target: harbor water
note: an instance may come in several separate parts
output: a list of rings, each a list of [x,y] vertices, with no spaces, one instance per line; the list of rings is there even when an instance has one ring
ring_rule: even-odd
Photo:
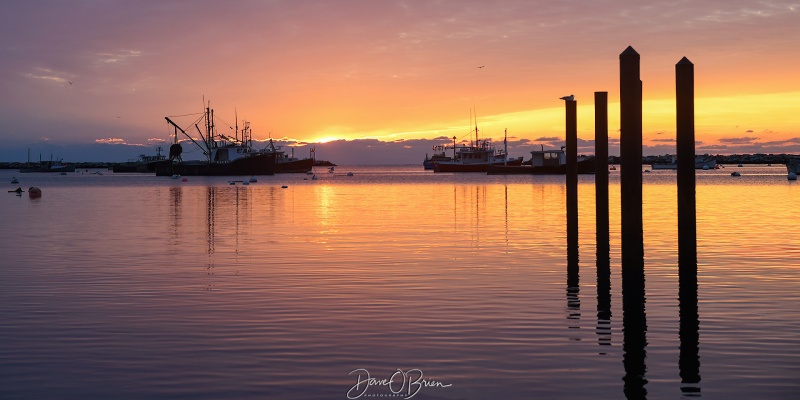
[[[3,192],[0,237],[0,399],[350,399],[355,398],[476,399],[625,399],[631,370],[626,363],[621,284],[619,170],[610,174],[610,285],[603,285],[596,251],[594,175],[579,176],[579,275],[568,277],[564,176],[489,176],[481,174],[435,174],[418,166],[380,167],[353,166],[318,170],[316,181],[306,174],[265,175],[247,186],[224,177],[189,177],[187,181],[143,174],[116,174],[102,169],[63,174],[0,172],[8,189],[40,187],[41,198]],[[800,397],[800,248],[793,240],[800,237],[796,208],[800,185],[787,179],[784,166],[728,166],[721,170],[697,171],[697,336],[692,344],[679,334],[677,203],[675,171],[644,173],[645,323],[640,391],[649,399],[784,399]],[[698,377],[686,379],[685,369],[696,369]]]

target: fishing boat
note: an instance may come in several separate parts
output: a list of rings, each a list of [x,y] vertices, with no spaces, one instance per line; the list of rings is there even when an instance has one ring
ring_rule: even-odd
[[[468,145],[456,146],[456,137],[452,137],[454,142],[452,148],[454,152],[453,160],[433,162],[433,168],[434,172],[481,172],[486,173],[490,166],[497,165],[516,166],[521,165],[523,161],[523,157],[509,158],[507,152],[507,139],[504,139],[504,149],[497,149],[492,143],[490,139],[478,140],[478,129],[476,124],[474,132],[476,140]]]
[[[217,132],[214,116],[214,112],[210,107],[206,107],[202,116],[194,124],[200,136],[200,141],[194,139],[182,128],[168,117],[164,117],[169,125],[174,128],[174,141],[170,148],[169,163],[156,165],[156,176],[237,176],[274,175],[276,170],[275,165],[276,153],[253,150],[251,133],[247,121],[240,133],[238,126],[238,119],[235,130],[237,136],[233,138]],[[178,140],[178,132],[182,133],[190,141],[201,150],[206,159],[193,161],[183,161],[181,155],[183,150],[181,144]],[[200,129],[198,123],[202,120],[205,124],[205,133]]]
[[[716,158],[712,156],[704,155],[700,156],[696,156],[695,163],[695,169],[704,169],[702,170],[716,169],[717,165]],[[677,170],[677,161],[676,157],[672,157],[671,162],[665,163],[652,163],[651,166],[653,170],[663,170],[668,169]]]
[[[150,173],[155,172],[156,168],[159,164],[168,164],[169,162],[166,156],[161,154],[162,149],[159,145],[156,150],[157,151],[155,156],[150,156],[143,154],[139,155],[139,159],[132,159],[125,163],[112,165],[112,171],[115,173]]]
[[[286,152],[281,150],[281,146],[276,146],[270,137],[267,147],[259,151],[259,153],[267,153],[274,154],[275,158],[275,173],[305,173],[312,170],[315,162],[314,157],[300,159],[294,157],[294,149],[292,149],[292,155],[290,156],[286,154]],[[312,155],[314,151],[312,148]]]
[[[447,146],[441,145],[436,145],[432,147],[434,152],[433,156],[429,157],[427,153],[423,162],[423,166],[424,170],[433,170],[435,163],[439,162],[454,161],[453,157],[447,156],[446,154]]]
[[[519,174],[545,175],[550,174],[566,174],[567,170],[566,161],[566,154],[563,146],[559,149],[551,149],[545,150],[542,145],[541,150],[537,150],[531,151],[531,160],[523,165],[512,166],[498,165],[493,165],[488,169],[487,174],[492,175]],[[580,174],[595,174],[595,157],[579,156],[577,162],[577,172]]]

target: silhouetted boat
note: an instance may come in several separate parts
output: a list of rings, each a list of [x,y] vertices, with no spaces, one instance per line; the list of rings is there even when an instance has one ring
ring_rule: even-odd
[[[505,149],[496,149],[489,139],[478,140],[478,129],[476,124],[475,129],[476,141],[468,146],[465,145],[458,147],[454,142],[453,149],[455,155],[451,161],[440,161],[434,162],[434,172],[487,172],[490,166],[500,165],[511,166],[517,166],[521,165],[523,161],[523,157],[513,158],[509,158]]]
[[[258,152],[271,153],[275,155],[275,173],[305,173],[312,170],[315,163],[314,158],[308,158],[300,159],[286,154],[285,151],[282,151],[280,146],[275,146],[271,137],[268,144],[268,146],[264,149]]]
[[[712,156],[696,156],[695,163],[695,169],[716,169],[717,164],[716,162],[716,158]],[[675,157],[672,157],[672,161],[668,163],[652,163],[651,166],[653,170],[673,169],[677,169],[677,161]]]
[[[544,174],[566,174],[567,170],[566,163],[566,155],[563,147],[558,150],[546,150],[544,149],[531,151],[531,160],[523,165],[513,166],[495,165],[490,167],[487,172],[490,175],[519,174],[546,175]],[[579,174],[595,174],[595,157],[579,157],[577,163],[577,169]]]
[[[69,172],[75,172],[75,166],[71,165],[63,164],[61,160],[50,161],[44,161],[37,164],[28,164],[24,167],[19,170],[20,173],[24,173],[45,172],[49,173],[54,172],[64,173]]]
[[[788,173],[793,173],[797,175],[800,175],[800,160],[791,160],[790,162],[786,164],[787,172]]]
[[[161,164],[168,165],[169,163],[166,156],[161,154],[162,148],[158,147],[156,156],[148,156],[144,154],[141,154],[138,159],[129,161],[125,163],[112,165],[112,171],[115,173],[151,173],[156,171],[156,167]]]
[[[253,150],[250,130],[247,121],[241,132],[241,139],[237,121],[236,131],[236,138],[217,133],[212,110],[207,106],[202,117],[194,123],[203,141],[199,143],[168,117],[164,117],[168,123],[174,127],[174,143],[171,147],[169,163],[156,166],[156,176],[172,176],[177,175],[186,176],[265,175],[274,175],[276,170],[275,166],[276,154],[274,153]],[[182,149],[181,145],[178,141],[178,130],[182,133],[193,143],[198,146],[206,157],[206,160],[192,161],[183,161],[181,157]],[[205,120],[205,133],[204,135],[197,124],[201,120]]]
[[[453,161],[453,157],[448,156],[445,154],[448,146],[437,145],[432,148],[435,153],[429,158],[427,152],[423,163],[423,168],[426,170],[434,170],[434,164],[438,162]]]

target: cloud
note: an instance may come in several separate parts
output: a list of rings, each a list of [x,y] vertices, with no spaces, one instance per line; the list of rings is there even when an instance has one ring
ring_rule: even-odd
[[[742,144],[751,143],[756,141],[760,138],[756,137],[750,137],[744,136],[746,137],[730,138],[721,138],[720,137],[719,142],[725,143],[738,144]]]
[[[71,84],[67,77],[68,74],[62,72],[58,72],[47,68],[35,68],[33,72],[30,72],[24,75],[29,78],[41,81],[49,82],[53,82],[61,84]]]
[[[124,139],[118,138],[103,138],[99,139],[94,140],[96,143],[111,144],[127,144]]]

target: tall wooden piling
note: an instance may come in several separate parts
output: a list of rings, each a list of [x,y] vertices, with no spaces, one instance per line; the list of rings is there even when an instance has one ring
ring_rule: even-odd
[[[579,288],[578,237],[578,202],[577,147],[577,102],[573,100],[565,100],[566,119],[565,124],[566,148],[566,195],[567,217],[567,248],[568,252],[567,275],[567,300],[570,320],[579,318],[580,314]]]
[[[644,259],[642,203],[642,83],[640,79],[640,56],[632,47],[628,47],[620,56],[620,141],[621,169],[620,173],[621,189],[621,243],[623,322],[623,362],[625,370],[624,383],[624,391],[627,398],[645,398],[647,393],[646,388],[646,332]]]
[[[609,225],[608,156],[608,92],[594,92],[595,106],[595,171],[596,237],[598,257],[602,254],[608,256],[609,250]]]
[[[696,233],[695,148],[694,113],[694,66],[685,56],[676,65],[676,128],[678,203],[678,247],[680,260],[684,260],[683,265],[696,265]],[[686,271],[691,274],[696,275],[696,271]]]
[[[598,339],[598,344],[602,346],[611,344],[611,306],[610,283],[610,245],[609,241],[608,158],[608,92],[594,92],[595,108],[595,172],[596,236],[597,314],[597,322],[596,331]]]
[[[642,185],[642,84],[640,78],[640,56],[630,45],[620,56],[620,141],[621,169],[620,173],[621,193],[621,252],[623,275],[628,270],[636,274],[643,273],[643,256]]]
[[[700,372],[699,351],[699,332],[697,272],[696,222],[695,134],[694,127],[694,66],[685,56],[676,65],[676,130],[678,198],[679,306],[679,314],[680,324],[679,328],[680,344],[679,367],[683,393],[699,393]]]

